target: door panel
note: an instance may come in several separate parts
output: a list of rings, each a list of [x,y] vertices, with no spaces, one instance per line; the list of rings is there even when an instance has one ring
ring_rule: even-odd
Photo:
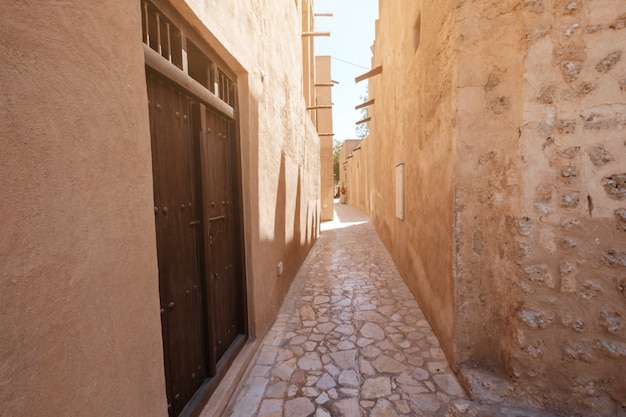
[[[220,362],[228,350],[245,331],[244,314],[243,268],[240,241],[235,235],[240,232],[235,201],[240,201],[234,190],[235,166],[233,153],[235,137],[234,122],[225,118],[149,70],[147,74],[153,165],[155,216],[166,386],[170,417],[178,416],[203,384],[215,384],[224,373],[227,361]]]
[[[234,340],[242,331],[241,319],[242,299],[240,280],[234,272],[235,256],[233,193],[231,154],[233,146],[232,122],[227,121],[211,110],[201,105],[205,125],[201,136],[200,159],[203,186],[203,208],[206,225],[205,232],[208,286],[207,301],[207,313],[212,319],[210,329],[210,354],[215,362],[219,361]]]
[[[159,266],[159,278],[167,389],[171,414],[177,416],[202,383],[206,375],[204,357],[203,308],[202,304],[201,275],[197,257],[199,228],[193,224],[198,218],[194,193],[194,179],[192,175],[192,149],[190,120],[191,100],[155,76],[148,76],[153,161],[155,220],[157,235],[157,251]]]

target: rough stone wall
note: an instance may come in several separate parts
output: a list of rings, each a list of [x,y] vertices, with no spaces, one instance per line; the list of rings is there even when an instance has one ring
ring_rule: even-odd
[[[0,50],[4,59],[0,70],[2,150],[0,154],[0,289],[0,415],[5,416],[110,415],[167,416],[160,319],[147,96],[141,37],[140,2],[115,1],[85,4],[25,1],[4,3],[0,15]],[[305,109],[302,86],[301,15],[293,1],[171,1],[173,5],[238,75],[240,133],[242,150],[246,252],[251,332],[260,335],[270,326],[293,277],[319,230],[319,140]],[[284,274],[277,275],[277,262],[284,262]]]
[[[0,416],[109,416],[123,414],[137,416],[167,416],[162,350],[153,203],[151,158],[144,62],[141,41],[141,16],[138,2],[116,1],[81,4],[33,1],[3,2],[0,18],[0,52],[4,60],[0,68],[0,139],[0,231]]]
[[[626,238],[623,228],[625,146],[623,129],[626,123],[622,80],[626,72],[621,56],[626,46],[624,3],[611,1],[524,1],[463,2],[459,8],[457,31],[459,43],[458,159],[456,185],[456,284],[457,309],[456,358],[473,396],[485,401],[500,401],[579,415],[614,416],[624,412],[625,399],[626,349],[623,319],[626,313],[623,285]]]
[[[456,90],[456,70],[454,29],[456,12],[456,1],[416,1],[406,2],[380,0],[372,68],[382,64],[382,73],[369,79],[369,98],[376,101],[370,109],[371,116],[368,155],[369,165],[369,200],[370,216],[379,236],[388,249],[404,279],[435,329],[449,358],[453,357],[453,333],[454,291],[452,278],[453,258],[454,189],[453,184]],[[395,165],[405,163],[405,219],[401,220],[395,217]]]
[[[626,3],[620,1],[544,0],[495,0],[402,4],[388,0],[381,0],[372,67],[382,65],[383,73],[370,79],[370,98],[374,98],[368,143],[369,177],[370,216],[380,236],[437,333],[447,355],[473,397],[485,402],[500,402],[547,409],[565,415],[622,416],[625,412],[626,337],[625,320],[626,223],[626,145],[624,131],[626,124]],[[404,222],[394,217],[394,169],[397,163],[406,163],[406,210]]]
[[[525,1],[522,8],[526,54],[524,65],[524,122],[521,139],[522,150],[521,205],[520,216],[512,220],[523,227],[515,230],[516,291],[515,334],[507,370],[532,398],[543,406],[590,415],[624,415],[626,411],[626,234],[624,228],[624,215],[626,207],[626,61],[622,58],[626,51],[626,3],[621,1],[545,1]]]

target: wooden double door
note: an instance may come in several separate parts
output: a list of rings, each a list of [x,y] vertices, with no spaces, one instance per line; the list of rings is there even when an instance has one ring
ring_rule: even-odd
[[[204,400],[197,398],[208,396],[243,341],[245,333],[245,315],[242,236],[240,225],[240,201],[236,185],[238,172],[234,156],[235,136],[234,123],[155,74],[148,71],[147,77],[152,149],[155,215],[166,386],[170,417],[178,416]]]

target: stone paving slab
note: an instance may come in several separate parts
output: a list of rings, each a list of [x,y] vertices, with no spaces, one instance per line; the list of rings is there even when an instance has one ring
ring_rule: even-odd
[[[337,204],[335,221],[323,225],[323,231],[297,275],[282,306],[275,323],[264,339],[257,355],[225,414],[231,417],[336,417],[456,416],[465,414],[482,415],[479,407],[470,402],[449,366],[437,339],[419,307],[401,278],[393,262],[365,216],[348,206]],[[498,416],[496,410],[490,409],[490,415]]]

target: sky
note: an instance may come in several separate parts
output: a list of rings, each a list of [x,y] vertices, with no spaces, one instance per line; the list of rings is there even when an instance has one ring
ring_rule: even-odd
[[[374,42],[375,30],[375,21],[378,16],[378,0],[314,0],[314,13],[332,13],[333,17],[315,16],[315,32],[331,32],[331,37],[315,37],[315,55],[321,56],[326,55],[331,55],[331,78],[340,83],[332,89],[333,109],[333,129],[335,134],[334,139],[341,142],[347,139],[357,138],[355,123],[364,117],[360,110],[354,110],[356,106],[364,101],[367,94],[367,79],[356,84],[354,78],[370,70],[372,53],[370,48]]]

